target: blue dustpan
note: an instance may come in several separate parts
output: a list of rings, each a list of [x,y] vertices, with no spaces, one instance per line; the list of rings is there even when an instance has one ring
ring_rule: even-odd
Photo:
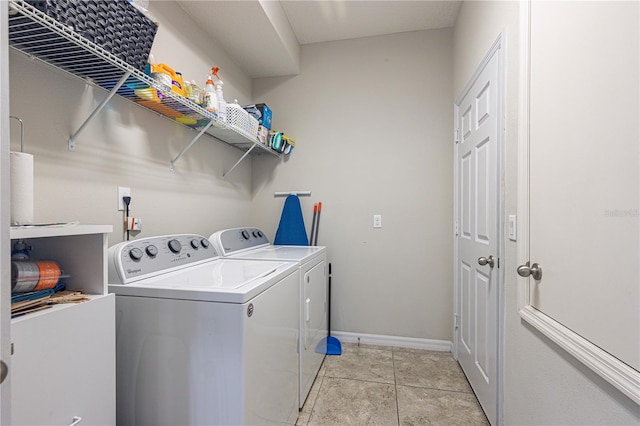
[[[341,342],[336,338],[332,336],[328,336],[327,339],[327,349],[326,354],[329,355],[341,355],[342,353],[342,349]]]

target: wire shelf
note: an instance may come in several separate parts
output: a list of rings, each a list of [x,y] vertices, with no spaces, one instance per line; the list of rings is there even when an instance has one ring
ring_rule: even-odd
[[[111,93],[125,75],[129,74],[125,81],[116,89],[115,94],[184,126],[200,131],[207,129],[204,133],[239,149],[253,153],[267,153],[280,158],[280,154],[253,140],[240,131],[218,120],[215,114],[207,111],[190,100],[178,95],[103,48],[79,35],[70,28],[60,23],[22,0],[9,0],[9,46],[14,49],[84,80]],[[172,165],[184,154],[185,150],[171,161]]]

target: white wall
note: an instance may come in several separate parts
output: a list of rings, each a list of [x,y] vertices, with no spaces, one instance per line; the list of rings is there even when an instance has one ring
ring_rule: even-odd
[[[591,425],[640,424],[640,408],[591,371],[582,365],[520,319],[518,313],[516,268],[517,264],[515,243],[507,241],[504,271],[505,276],[504,287],[506,304],[505,357],[505,424],[514,425]],[[519,52],[519,2],[494,2],[472,1],[463,4],[455,26],[453,46],[454,70],[454,95],[460,92],[499,33],[505,30],[506,40],[506,74],[507,78],[506,117],[506,161],[505,174],[506,196],[506,214],[515,214],[517,210],[517,175]]]
[[[291,157],[277,168],[269,158],[253,160],[253,223],[274,236],[284,199],[273,197],[274,191],[312,190],[312,197],[301,198],[307,228],[310,228],[313,202],[323,202],[318,244],[328,246],[328,257],[333,266],[332,329],[339,331],[429,339],[451,340],[452,308],[452,106],[451,29],[445,29],[306,45],[301,48],[301,73],[296,76],[254,80],[254,100],[267,103],[274,111],[273,127],[284,130],[298,142]],[[372,229],[372,214],[382,214],[382,229]]]
[[[241,151],[205,136],[177,163],[175,172],[169,171],[169,161],[196,135],[195,131],[183,127],[120,98],[115,97],[78,138],[76,152],[67,151],[67,139],[105,96],[105,92],[85,85],[82,81],[30,60],[12,50],[10,57],[11,114],[21,117],[25,124],[25,150],[35,155],[35,221],[40,222],[79,221],[83,223],[112,224],[115,230],[109,237],[109,244],[123,240],[122,213],[116,210],[117,186],[126,186],[132,189],[132,215],[142,218],[143,230],[139,236],[194,232],[208,236],[213,230],[246,224],[251,206],[251,160],[244,161],[225,181],[221,176],[242,155]],[[251,79],[237,67],[225,52],[198,30],[174,2],[152,2],[153,11],[161,22],[153,49],[155,59],[182,71],[187,79],[196,79],[202,86],[210,65],[221,66],[228,96],[250,101],[252,86]],[[11,148],[19,151],[19,125],[11,120]]]
[[[254,92],[251,80],[216,43],[206,37],[174,2],[152,1],[151,10],[161,23],[153,48],[155,59],[183,72],[185,77],[202,83],[210,65],[221,66],[226,99],[266,101],[275,111],[274,123],[299,141],[292,156],[282,163],[273,157],[248,158],[224,180],[221,176],[240,157],[241,152],[205,136],[169,171],[169,162],[196,134],[116,96],[78,138],[76,152],[67,151],[67,139],[106,94],[50,67],[36,63],[13,51],[10,57],[11,113],[25,120],[26,151],[35,154],[35,218],[37,222],[75,221],[114,225],[109,244],[123,240],[122,213],[116,210],[118,185],[132,188],[132,215],[142,218],[143,230],[138,236],[191,232],[207,235],[217,229],[255,224],[274,235],[284,199],[273,199],[274,190],[311,189],[314,197],[302,200],[309,226],[313,201],[324,201],[319,243],[327,245],[334,270],[333,330],[439,340],[451,340],[452,178],[452,94],[451,29],[429,31],[305,46],[302,50],[303,69],[299,76],[258,80]],[[383,229],[372,230],[372,214],[383,214]],[[18,149],[19,127],[12,123],[12,149]]]

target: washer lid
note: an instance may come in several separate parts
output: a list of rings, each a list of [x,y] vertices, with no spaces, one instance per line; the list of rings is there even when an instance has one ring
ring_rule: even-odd
[[[275,246],[271,245],[264,247],[258,248],[251,250],[241,252],[243,253],[234,254],[227,258],[240,259],[270,260],[287,261],[294,261],[303,263],[317,255],[319,255],[326,251],[325,246],[289,246],[281,245]]]
[[[240,262],[236,260],[219,259],[210,262],[145,279],[127,284],[109,284],[109,291],[118,295],[191,300],[234,303],[245,303],[281,280],[297,270],[297,264],[292,262],[267,261],[249,260]]]

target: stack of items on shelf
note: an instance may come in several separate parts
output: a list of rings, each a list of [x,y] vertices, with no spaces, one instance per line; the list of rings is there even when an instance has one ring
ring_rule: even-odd
[[[200,88],[194,80],[190,81],[184,79],[181,73],[165,64],[156,64],[152,54],[145,72],[157,82],[162,89],[185,98],[215,116],[217,120],[235,129],[249,138],[265,145],[280,153],[290,154],[296,142],[282,133],[271,129],[273,115],[271,109],[264,103],[240,106],[236,100],[232,103],[227,103],[224,98],[222,86],[224,84],[219,75],[220,67],[212,67],[207,79],[204,89]],[[136,95],[141,98],[138,102],[188,126],[200,128],[207,124],[208,119],[200,120],[194,116],[172,110],[162,101],[167,97],[161,91],[150,87],[135,89]]]
[[[258,103],[260,104],[248,105],[243,107],[249,114],[257,120],[259,125],[257,138],[259,142],[273,149],[273,150],[286,155],[290,154],[296,142],[291,138],[286,136],[282,133],[272,129],[272,111],[265,103]]]
[[[110,91],[117,88],[116,93],[179,123],[197,130],[211,126],[234,130],[251,141],[268,146],[278,153],[290,154],[294,141],[271,129],[272,112],[265,103],[242,106],[237,101],[228,103],[224,99],[223,86],[218,67],[211,68],[203,88],[170,65],[156,62],[150,53],[159,24],[146,8],[148,0],[16,0],[12,0],[10,42],[26,53],[44,57],[47,61]],[[89,60],[85,54],[87,50],[93,55]]]
[[[51,307],[55,304],[68,303],[77,303],[89,300],[79,291],[66,291],[64,282],[60,279],[66,277],[58,264],[54,261],[31,261],[29,253],[30,248],[23,240],[18,240],[14,245],[12,253],[11,272],[11,314],[12,318]]]

